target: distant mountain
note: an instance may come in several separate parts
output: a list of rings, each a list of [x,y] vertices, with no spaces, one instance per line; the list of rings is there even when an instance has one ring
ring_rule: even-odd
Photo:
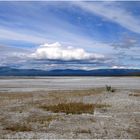
[[[19,69],[7,67],[0,67],[0,76],[42,76],[46,75],[46,71],[33,69]]]
[[[0,67],[0,76],[140,76],[140,69],[104,69],[88,70],[81,70],[65,69],[58,69],[47,71],[43,70],[31,69],[19,69],[7,67]]]

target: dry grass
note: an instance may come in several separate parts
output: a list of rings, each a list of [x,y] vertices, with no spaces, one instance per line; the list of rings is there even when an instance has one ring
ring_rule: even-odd
[[[89,129],[79,129],[81,130],[77,130],[76,133],[84,133],[91,134],[91,130]]]
[[[24,94],[20,93],[0,93],[0,98],[3,99],[12,99],[10,100],[14,99],[23,98],[28,98],[34,96],[32,94],[28,93],[22,93]]]
[[[10,106],[9,111],[14,112],[21,113],[29,110],[30,109],[30,105],[26,104],[27,105],[23,105],[11,107]]]
[[[92,89],[76,90],[70,90],[66,91],[62,90],[58,91],[50,91],[49,93],[45,91],[38,91],[22,93],[16,93],[4,92],[0,92],[0,107],[10,104],[16,104],[23,103],[27,101],[29,105],[30,104],[33,105],[47,102],[49,104],[54,104],[54,103],[58,104],[58,103],[70,101],[71,98],[71,101],[76,98],[77,98],[82,101],[82,98],[86,96],[97,95],[103,92],[104,90],[104,88],[94,88],[96,89]],[[32,99],[37,98],[39,98],[36,101]]]
[[[32,131],[32,129],[30,125],[28,124],[22,123],[24,124],[17,123],[15,124],[13,124],[6,127],[5,130],[11,130],[9,131],[19,132]]]
[[[38,130],[39,131],[43,130],[45,128],[47,129],[50,123],[54,120],[55,120],[59,119],[59,115],[49,115],[45,116],[47,115],[33,114],[35,115],[32,115],[26,118],[21,122],[14,122],[16,123],[9,121],[8,121],[3,118],[0,120],[3,122],[0,122],[2,124],[3,128],[3,130],[7,130],[9,133],[9,131],[16,132],[26,132]],[[36,126],[38,127],[33,127]]]
[[[0,93],[0,107],[2,107],[6,105],[10,105],[9,111],[21,113],[28,110],[29,108],[33,106],[35,107],[39,107],[45,110],[55,112],[53,113],[58,113],[60,112],[68,114],[79,114],[86,113],[93,114],[95,108],[99,108],[106,107],[106,105],[92,104],[85,104],[80,101],[78,102],[80,103],[74,102],[73,102],[69,99],[74,99],[76,98],[81,99],[86,96],[97,95],[103,92],[105,90],[102,88],[99,88],[95,89],[78,90],[58,91],[54,91],[48,92],[50,93],[40,91],[36,92],[16,93]],[[16,132],[33,131],[34,128],[30,128],[33,124],[43,126],[45,126],[45,128],[48,128],[49,124],[54,120],[58,120],[60,118],[59,114],[48,115],[46,116],[38,114],[31,114],[31,116],[25,119],[24,122],[17,123],[13,123],[7,124],[9,123],[5,121],[4,129],[10,131]],[[37,100],[33,102],[32,101],[33,96],[34,97],[38,99]],[[86,129],[86,131],[82,130],[81,133],[89,133]],[[41,126],[39,129],[42,130]],[[23,104],[18,104],[21,103]],[[15,106],[10,106],[13,105]]]
[[[10,92],[6,93],[8,92],[3,92],[1,93],[0,91],[0,107],[2,107],[6,105],[8,105],[13,103],[17,104],[15,103],[22,103],[26,100],[34,98],[33,97],[33,93],[29,93],[31,92],[27,93],[29,92],[25,93],[17,93],[19,92],[15,93]]]
[[[60,103],[56,105],[43,105],[39,107],[45,110],[50,111],[51,111],[55,113],[60,113],[58,112],[69,114],[78,114],[87,113],[92,114],[94,113],[94,109],[97,108],[111,107],[109,106],[111,105],[101,104],[85,104],[81,102],[80,103],[74,102],[70,102],[72,103]]]
[[[94,104],[95,108],[104,108],[111,107],[111,105],[107,104]]]
[[[126,131],[133,136],[133,139],[140,139],[140,134],[139,129],[133,128],[128,128]]]
[[[54,112],[55,113],[60,113],[58,112],[69,114],[77,114],[88,113],[92,114],[94,111],[94,105],[92,104],[76,103],[61,103],[57,105],[53,105],[47,106],[48,105],[41,106],[39,107],[45,110]]]
[[[46,91],[34,91],[30,92],[0,92],[0,107],[1,107],[13,104],[18,104],[18,106],[21,104],[25,104],[29,106],[29,105],[31,106],[35,104],[37,102],[41,100],[44,100],[47,96]]]
[[[61,91],[53,91],[49,92],[48,96],[49,95],[51,97],[58,97],[56,96],[62,97],[60,96],[66,97],[64,96],[68,97],[75,96],[73,97],[78,97],[83,96],[81,97],[85,96],[96,95],[102,93],[104,90],[104,88],[96,88],[94,89],[89,89],[79,90],[75,90]]]
[[[47,98],[46,98],[43,100],[41,101],[45,103],[46,101],[49,104],[53,105],[54,103],[57,104],[61,103],[72,102],[76,100],[77,99],[82,102],[83,98],[86,96],[98,95],[104,92],[102,91],[105,91],[104,88],[96,88],[94,89],[75,90],[71,90],[63,91],[64,90],[56,91],[52,91],[47,94]]]
[[[54,115],[44,116],[36,115],[38,116],[29,116],[31,117],[27,118],[27,121],[26,119],[27,123],[37,123],[42,124],[46,126],[48,126],[49,125],[51,121],[58,119],[60,117],[58,115]]]
[[[138,97],[140,96],[140,93],[132,93],[130,94],[129,95],[129,96],[133,96]]]

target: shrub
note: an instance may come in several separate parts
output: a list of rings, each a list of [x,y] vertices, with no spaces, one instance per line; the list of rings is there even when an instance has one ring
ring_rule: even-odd
[[[106,85],[106,91],[111,92],[115,92],[115,88],[114,90],[111,86]]]

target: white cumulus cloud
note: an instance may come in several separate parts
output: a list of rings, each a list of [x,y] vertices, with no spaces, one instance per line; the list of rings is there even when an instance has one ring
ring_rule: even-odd
[[[64,47],[58,42],[50,44],[46,43],[42,45],[40,45],[40,47],[36,49],[37,50],[33,53],[32,53],[30,57],[32,58],[39,59],[43,59],[60,60],[68,61],[71,60],[86,60],[103,59],[104,57],[104,55],[100,54],[86,52],[83,48],[75,48],[70,46],[66,46]]]

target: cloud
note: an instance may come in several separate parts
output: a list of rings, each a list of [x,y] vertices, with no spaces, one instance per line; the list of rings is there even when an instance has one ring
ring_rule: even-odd
[[[39,35],[40,34],[35,32],[33,33],[29,28],[28,32],[23,33],[21,30],[16,30],[9,28],[5,28],[1,26],[0,27],[0,40],[7,40],[7,42],[10,40],[17,42],[17,41],[20,42],[20,41],[38,44],[42,44],[45,42],[54,42],[58,40],[62,43],[66,45],[69,45],[75,47],[79,47],[79,46],[84,48],[86,43],[86,48],[89,49],[94,48],[94,51],[95,49],[97,53],[99,52],[103,52],[105,53],[107,49],[109,51],[106,53],[113,51],[113,50],[112,46],[106,43],[101,42],[82,34],[77,32],[75,28],[75,26],[73,26],[70,28],[69,28],[70,26],[67,26],[67,30],[63,28],[59,28],[49,25],[46,31],[46,29],[43,29],[45,25],[43,25],[45,24],[41,25],[42,29],[44,32]],[[62,21],[62,25],[66,26],[64,21],[63,23]],[[48,36],[48,31],[49,33],[49,35]],[[51,30],[49,31],[47,30]],[[39,30],[38,32],[40,32]]]
[[[104,55],[100,54],[86,52],[83,48],[75,48],[71,46],[68,46],[64,47],[58,42],[51,44],[44,43],[46,44],[40,45],[40,46],[35,52],[30,55],[31,58],[37,59],[41,59],[58,60],[68,61],[75,60],[88,60],[103,59],[104,57]]]
[[[34,35],[33,35],[26,33],[27,34],[16,32],[18,31],[14,31],[7,29],[6,29],[0,26],[0,39],[13,40],[17,41],[21,40],[19,41],[24,41],[36,43],[41,43],[46,41],[46,39],[45,38]]]
[[[104,54],[112,53],[112,51],[114,51],[113,47],[105,42],[101,41],[95,37],[92,37],[83,27],[78,25],[74,23],[68,19],[64,17],[60,18],[61,17],[59,12],[54,13],[51,11],[55,10],[54,5],[49,6],[51,10],[46,10],[44,11],[42,6],[47,3],[37,4],[39,5],[37,5],[33,3],[25,3],[21,5],[20,3],[11,3],[15,5],[8,4],[13,9],[8,9],[6,6],[7,10],[6,12],[2,12],[0,13],[4,18],[0,19],[0,42],[4,44],[5,45],[10,45],[6,42],[15,42],[14,44],[18,47],[20,42],[31,43],[35,44],[37,46],[46,42],[50,43],[58,41],[62,43],[66,46],[80,47],[85,48],[88,50],[90,50],[94,49],[95,54],[96,53],[106,53]],[[64,9],[68,9],[71,5],[69,5],[69,3],[64,4],[60,3],[60,5],[64,7],[63,8],[56,6],[60,11]],[[81,11],[77,11],[77,8],[72,11],[70,11],[71,13],[72,14],[76,16],[76,13],[81,16]],[[71,16],[68,13],[67,17]],[[24,14],[24,11],[28,11],[27,13],[25,12]],[[12,20],[11,22],[11,18],[12,16]],[[47,6],[44,7],[47,8]],[[47,18],[46,16],[47,13]],[[7,20],[2,20],[5,19]],[[96,35],[95,31],[94,32]]]
[[[100,15],[98,16],[104,17],[113,22],[117,23],[127,29],[133,32],[140,34],[140,30],[139,25],[140,27],[140,21],[138,17],[134,16],[128,11],[123,8],[122,8],[115,6],[114,7],[115,3],[115,1],[113,4],[113,2],[109,4],[109,3],[102,2],[102,3],[93,2],[93,4],[90,2],[73,2],[74,5],[79,7],[93,14]]]
[[[0,45],[0,66],[16,66],[21,64],[25,62],[26,62],[26,57],[29,52],[30,54],[29,50],[24,49],[22,48],[18,48],[6,46]]]
[[[117,65],[110,67],[113,69],[125,69],[127,67],[123,66],[115,66]]]
[[[113,49],[128,49],[135,48],[139,48],[139,43],[140,45],[139,39],[133,36],[134,37],[126,35],[123,37],[122,38],[119,43],[114,43],[111,45],[115,48]]]

